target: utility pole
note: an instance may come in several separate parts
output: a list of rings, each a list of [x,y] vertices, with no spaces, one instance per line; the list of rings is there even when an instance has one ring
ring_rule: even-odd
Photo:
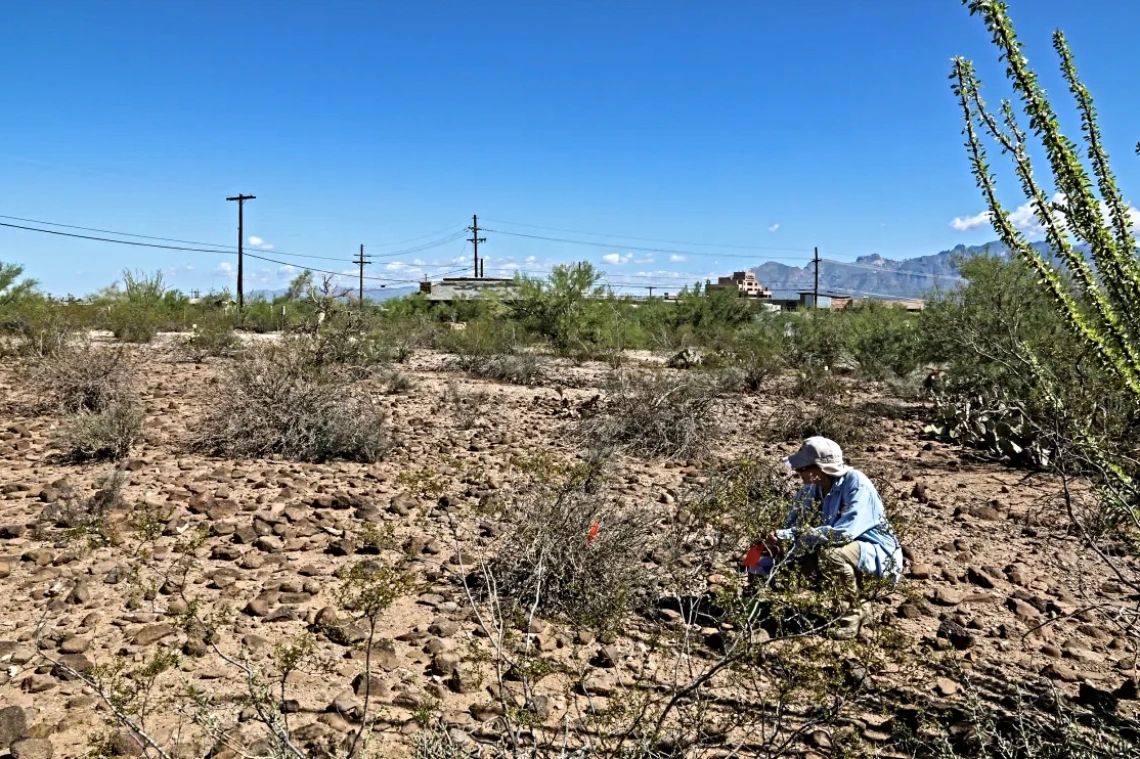
[[[478,252],[478,247],[480,242],[487,242],[485,237],[479,237],[479,227],[477,221],[477,215],[473,215],[473,225],[467,229],[472,232],[473,237],[466,240],[474,245],[474,278],[480,278],[480,260]]]
[[[485,258],[479,258],[479,272],[478,274],[479,278],[485,278]]]
[[[648,294],[649,299],[652,299],[654,286],[648,286],[648,288],[649,296]]]
[[[243,252],[244,230],[244,201],[255,199],[255,196],[240,194],[237,196],[227,197],[227,201],[238,201],[239,213],[238,238],[238,256],[237,287],[238,307],[239,311],[243,310],[244,302],[243,277]]]
[[[819,271],[820,261],[818,247],[815,247],[814,252],[814,287],[813,308],[819,308]]]
[[[359,304],[362,311],[364,307],[364,266],[372,262],[364,257],[364,245],[360,244],[359,258],[352,262],[359,265]]]

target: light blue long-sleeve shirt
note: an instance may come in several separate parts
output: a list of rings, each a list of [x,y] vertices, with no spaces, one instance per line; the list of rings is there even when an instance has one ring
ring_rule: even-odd
[[[890,576],[896,581],[902,576],[903,558],[901,546],[888,521],[881,498],[873,484],[861,471],[851,469],[836,481],[826,496],[822,497],[820,527],[799,527],[800,520],[807,517],[821,497],[821,489],[815,485],[805,485],[796,495],[784,529],[775,531],[779,540],[794,540],[793,552],[798,547],[810,548],[826,544],[841,545],[858,540],[861,550],[859,567],[862,572],[882,577]]]

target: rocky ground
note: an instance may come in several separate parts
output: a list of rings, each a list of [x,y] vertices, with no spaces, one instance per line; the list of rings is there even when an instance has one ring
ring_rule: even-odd
[[[218,710],[240,714],[247,683],[241,670],[221,658],[204,637],[179,625],[190,599],[197,614],[224,621],[218,651],[255,667],[270,661],[275,647],[346,619],[337,597],[343,567],[365,555],[410,563],[418,582],[414,592],[397,600],[380,618],[371,687],[363,677],[362,649],[319,634],[316,645],[323,664],[289,675],[286,712],[300,742],[335,744],[351,733],[365,697],[381,712],[371,748],[383,755],[407,755],[422,721],[436,715],[459,745],[495,736],[495,683],[486,660],[486,638],[456,577],[481,545],[478,538],[456,550],[456,519],[478,534],[476,503],[509,492],[522,475],[512,461],[544,452],[571,460],[578,448],[567,436],[576,406],[595,396],[606,366],[561,367],[560,385],[519,387],[472,380],[448,371],[446,356],[419,353],[400,370],[414,382],[404,393],[374,395],[386,407],[396,445],[380,464],[300,464],[282,460],[225,461],[184,454],[181,444],[207,393],[217,392],[222,363],[189,364],[160,347],[146,349],[140,390],[146,406],[146,437],[125,464],[124,508],[108,515],[108,542],[55,527],[61,509],[94,493],[113,466],[55,464],[49,439],[62,417],[30,411],[28,383],[16,361],[0,367],[0,541],[0,663],[0,746],[18,757],[84,756],[93,736],[109,735],[124,754],[139,753],[125,735],[108,728],[109,707],[73,671],[113,676],[116,663],[137,669],[162,650],[180,654],[175,669],[160,676],[150,700],[153,737],[185,757],[208,755],[184,695],[189,687],[207,694]],[[882,439],[848,452],[852,464],[882,473],[902,493],[910,565],[907,580],[883,607],[918,655],[953,661],[968,676],[1052,685],[1078,703],[1109,699],[1121,719],[1138,718],[1136,644],[1085,608],[1137,601],[1066,530],[1060,486],[1053,478],[977,461],[970,453],[921,439],[921,423],[905,408],[881,420]],[[616,460],[615,486],[627,503],[668,508],[714,462],[744,456],[778,459],[793,445],[763,441],[766,419],[789,400],[780,394],[741,395],[720,411],[724,426],[708,462]],[[536,626],[538,646],[597,668],[595,698],[618,686],[640,659],[637,632],[600,641],[545,623]],[[937,703],[962,698],[960,679],[902,670],[878,673]],[[891,739],[891,715],[869,714],[851,723],[871,752]],[[816,731],[796,744],[794,752],[827,756],[834,736]],[[391,531],[392,541],[369,552],[359,537],[368,523]],[[553,714],[566,713],[575,697],[552,685],[544,706]],[[183,589],[180,566],[194,559]],[[349,642],[360,640],[365,630],[348,628]]]

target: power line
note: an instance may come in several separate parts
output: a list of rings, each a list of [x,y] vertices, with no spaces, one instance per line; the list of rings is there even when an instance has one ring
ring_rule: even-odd
[[[465,226],[462,224],[453,224],[436,232],[422,235],[398,242],[375,244],[368,244],[369,247],[392,247],[405,244],[426,238],[435,237],[446,232],[450,232],[458,227]]]
[[[233,246],[208,243],[100,229],[0,215],[0,218],[13,219],[51,226],[97,232],[126,237],[164,241],[184,244],[172,245],[149,243],[73,233],[0,222],[0,226],[58,236],[155,249],[207,253],[219,255],[233,255],[235,251]],[[387,258],[413,254],[434,248],[455,241],[466,233],[461,230],[448,237],[408,249],[380,255],[375,258]],[[352,263],[352,259],[306,254],[299,254],[278,250],[272,250],[273,255],[294,258]]]
[[[573,234],[582,234],[594,236],[634,240],[646,242],[655,242],[667,244],[688,245],[744,250],[796,252],[808,252],[807,249],[796,248],[774,247],[683,241],[622,235],[575,230],[512,222],[502,220],[486,219],[492,223],[505,224],[514,226],[563,232]]]
[[[694,251],[690,250],[646,247],[584,240],[578,240],[537,235],[486,228],[482,231],[540,240],[605,248],[612,250],[621,250],[682,255],[706,258],[711,257],[755,260],[758,256],[752,256]],[[768,258],[799,261],[806,260],[801,257],[786,257],[770,256]]]

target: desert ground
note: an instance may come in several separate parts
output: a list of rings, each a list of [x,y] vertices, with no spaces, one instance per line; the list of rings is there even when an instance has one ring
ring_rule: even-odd
[[[152,345],[132,348],[141,367],[137,386],[145,409],[144,438],[121,463],[65,464],[53,457],[52,436],[63,416],[38,410],[27,364],[14,358],[0,363],[0,662],[0,752],[17,740],[63,757],[85,756],[100,741],[102,755],[143,755],[102,694],[78,672],[107,683],[167,652],[178,655],[147,695],[146,732],[172,756],[258,756],[258,718],[241,698],[251,687],[245,669],[272,671],[276,650],[313,636],[312,662],[287,675],[283,709],[296,744],[312,756],[333,755],[355,736],[366,695],[376,719],[369,724],[367,751],[377,756],[411,756],[426,725],[451,747],[473,752],[502,740],[502,683],[496,676],[486,621],[463,583],[498,530],[480,507],[490,499],[511,500],[532,474],[518,463],[541,456],[574,462],[582,449],[571,433],[610,367],[552,360],[549,380],[530,387],[473,379],[454,369],[446,355],[421,349],[398,369],[411,385],[396,392],[362,384],[387,414],[393,447],[378,463],[298,463],[282,459],[224,460],[187,453],[183,441],[210,395],[223,387],[228,358],[194,364],[179,357],[166,336]],[[882,597],[876,611],[903,647],[859,675],[861,691],[837,720],[795,734],[780,749],[786,756],[907,756],[896,740],[910,716],[902,704],[936,715],[946,730],[970,730],[968,701],[980,692],[1009,709],[1015,690],[1029,700],[1054,691],[1075,715],[1108,708],[1121,725],[1140,719],[1136,646],[1089,609],[1137,602],[1067,527],[1061,483],[1051,475],[1022,471],[922,437],[922,402],[867,385],[854,395],[879,434],[847,451],[849,463],[872,472],[894,489],[909,561],[903,583]],[[534,685],[547,724],[601,709],[672,660],[653,645],[661,630],[686,628],[680,616],[638,606],[619,632],[599,636],[549,620],[530,620],[532,644],[552,660],[567,662],[587,685],[569,686],[566,674],[546,677]],[[614,453],[609,488],[617,502],[669,516],[718,464],[745,457],[778,463],[799,441],[772,439],[772,414],[809,407],[776,382],[770,390],[724,397],[715,408],[720,429],[707,455],[692,459],[646,459]],[[342,638],[327,631],[347,619],[338,594],[347,566],[363,558],[407,566],[415,585],[380,614],[371,653],[372,684],[362,679],[365,663],[359,628]],[[122,504],[107,515],[108,538],[98,540],[58,526],[61,505],[89,498],[114,469],[123,469]],[[235,722],[228,748],[206,737],[185,694],[191,689]],[[704,580],[712,587],[734,584],[743,570],[731,556]],[[739,755],[778,755],[760,732],[736,743]],[[183,624],[188,613],[219,622],[208,640]],[[858,659],[877,633],[865,630],[859,642],[827,644]],[[633,370],[663,370],[661,357],[634,353],[626,361]],[[371,524],[391,539],[370,547],[357,538]],[[642,567],[649,576],[665,572],[662,556],[648,555]],[[809,720],[808,710],[789,708],[788,722]],[[696,646],[691,658],[716,656]]]

